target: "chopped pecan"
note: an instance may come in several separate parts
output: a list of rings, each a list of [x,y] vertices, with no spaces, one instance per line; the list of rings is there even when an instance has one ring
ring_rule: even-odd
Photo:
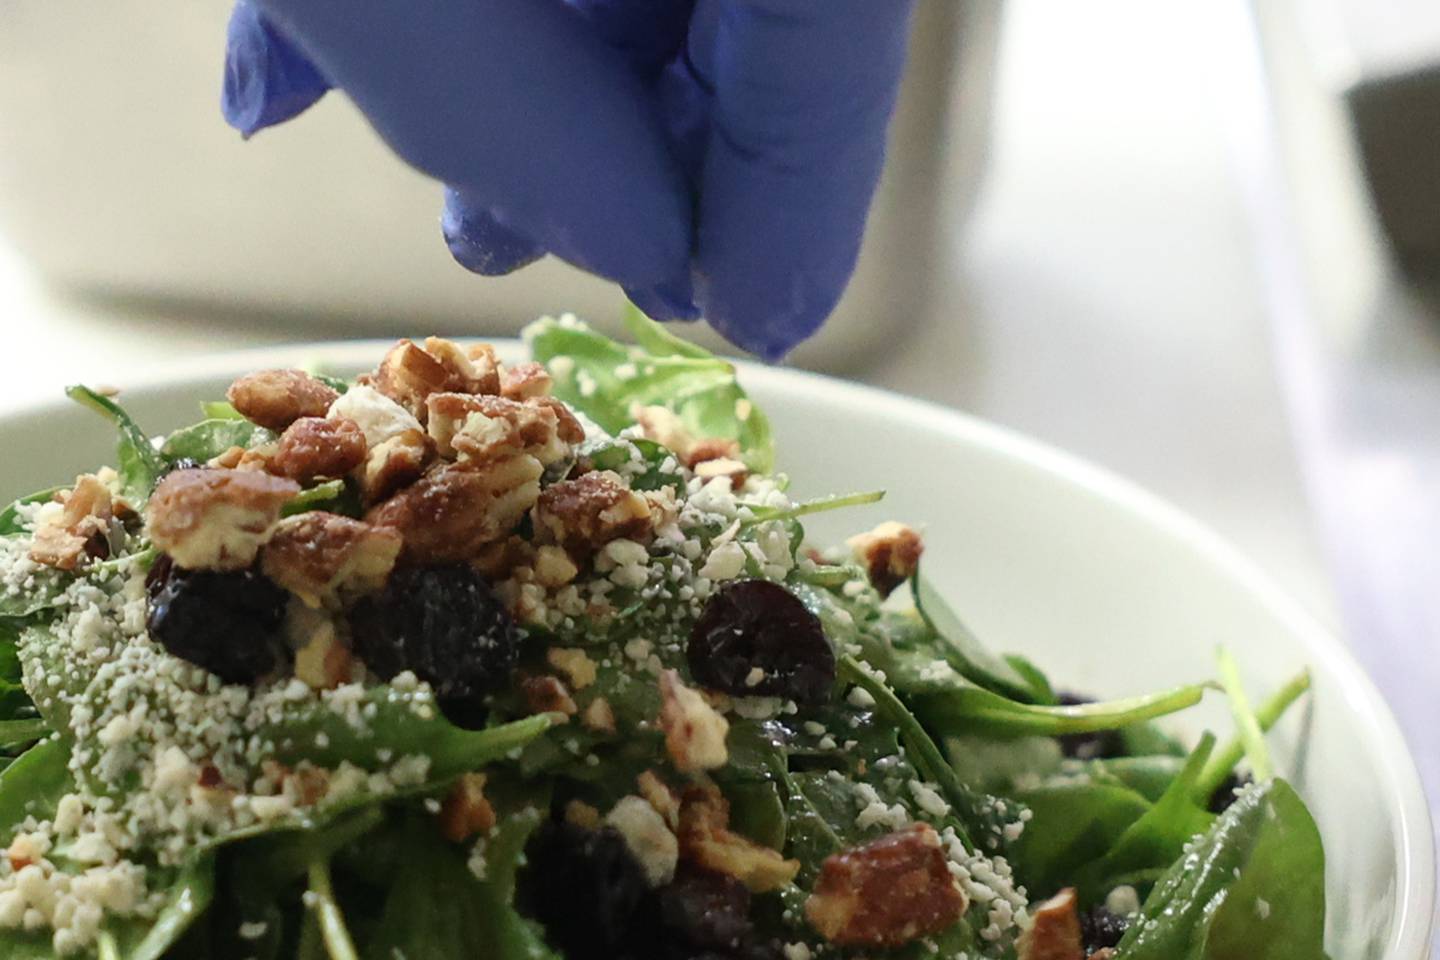
[[[287,608],[285,630],[287,640],[295,652],[294,672],[296,677],[312,688],[320,690],[333,689],[351,680],[355,660],[349,648],[340,636],[340,624],[328,611],[311,607],[298,600],[292,600]]]
[[[452,843],[460,843],[473,836],[487,834],[496,825],[497,819],[494,809],[484,793],[487,777],[482,773],[468,773],[461,776],[452,787],[445,799],[438,817],[442,834]]]
[[[574,716],[578,711],[578,707],[563,682],[552,676],[526,677],[520,685],[527,704],[532,713],[559,713],[567,717]]]
[[[227,392],[227,397],[236,410],[252,422],[275,431],[283,430],[300,417],[322,417],[340,394],[326,384],[302,371],[290,369],[274,369],[250,373],[234,381]]]
[[[492,394],[501,393],[501,367],[492,346],[488,344],[479,344],[463,349],[452,341],[433,336],[427,338],[424,345],[425,351],[438,360],[451,374],[452,382],[463,385],[455,388],[464,392]]]
[[[871,583],[881,594],[886,596],[916,573],[923,550],[923,543],[919,533],[904,524],[888,521],[868,532],[851,537],[847,542],[856,557],[865,565]]]
[[[360,474],[361,493],[367,505],[373,505],[389,497],[402,488],[416,481],[422,475],[432,456],[433,448],[426,434],[417,429],[412,429],[388,438],[370,449]]]
[[[178,470],[167,475],[157,486],[146,508],[148,531],[153,542],[182,568],[232,570],[250,566],[279,519],[282,506],[299,492],[300,486],[293,481],[254,471],[203,468]]]
[[[533,516],[537,540],[558,544],[578,555],[586,553],[616,539],[645,540],[652,531],[652,519],[649,505],[645,498],[629,488],[618,474],[610,471],[594,471],[577,478],[552,484],[541,494]]]
[[[424,348],[409,340],[398,341],[385,356],[372,379],[374,387],[409,411],[423,423],[427,417],[426,400],[432,393],[449,392],[468,394],[481,392],[499,393],[498,370],[481,368],[453,342],[433,337],[428,339]]]
[[[950,871],[939,835],[928,824],[920,823],[826,858],[816,884],[804,907],[808,922],[828,941],[841,946],[895,948],[916,939],[941,932],[959,920],[968,906],[967,898]]]
[[[1084,960],[1085,954],[1082,941],[1082,930],[1077,910],[1078,902],[1074,888],[1065,888],[1048,900],[1036,907],[1031,916],[1031,924],[1020,937],[1017,944],[1020,960]]]
[[[729,830],[729,805],[712,782],[700,782],[686,789],[680,805],[678,834],[682,858],[706,868],[736,878],[753,892],[765,892],[779,889],[792,881],[799,870],[799,861],[785,859],[779,852]]]
[[[585,728],[595,732],[610,734],[614,734],[617,728],[614,710],[606,697],[595,697],[580,713],[581,723]]]
[[[643,406],[637,405],[630,410],[633,419],[640,427],[644,436],[666,447],[683,459],[697,441],[678,416],[668,408],[661,406]]]
[[[673,790],[652,770],[647,770],[637,776],[637,783],[640,793],[665,820],[673,829],[678,828],[680,813],[680,801]]]
[[[531,361],[506,368],[502,373],[500,379],[500,392],[502,396],[514,400],[522,400],[549,395],[553,384],[552,378],[542,363]]]
[[[706,438],[693,441],[683,455],[684,465],[695,470],[700,464],[710,461],[738,459],[740,451],[739,443],[733,439],[719,438]]]
[[[519,402],[496,396],[440,393],[431,395],[427,400],[429,433],[441,455],[481,462],[516,453],[526,453],[536,457],[545,466],[568,456],[570,446],[560,438],[558,421],[554,410],[546,405],[533,402]]]
[[[727,739],[729,728],[728,721],[704,700],[700,694],[683,683],[675,670],[665,670],[660,674],[659,683],[661,698],[660,726],[664,733],[667,751],[677,770],[688,773],[718,768],[728,763]]]
[[[543,545],[536,550],[533,565],[534,579],[543,586],[552,589],[564,586],[572,581],[579,573],[578,567],[563,549],[552,545]]]
[[[597,677],[597,665],[582,648],[551,647],[546,652],[546,662],[565,676],[574,690],[582,690],[594,683]]]
[[[344,418],[327,418],[305,417],[294,422],[286,429],[270,462],[271,472],[307,484],[317,479],[343,477],[362,464],[366,453],[366,443],[363,431],[354,421]]]
[[[528,572],[536,559],[536,549],[522,537],[512,535],[502,540],[484,546],[471,561],[472,566],[492,581],[498,581],[513,577],[526,580],[530,579]]]
[[[231,469],[237,468],[246,452],[246,448],[236,445],[232,445],[206,462],[206,466],[214,468]]]
[[[701,461],[695,464],[694,471],[696,476],[708,481],[720,477],[724,477],[730,480],[732,490],[737,489],[743,485],[749,474],[749,469],[746,464],[737,459],[729,458],[715,458]]]
[[[73,570],[86,559],[103,559],[109,556],[109,527],[114,514],[111,490],[96,476],[87,474],[77,477],[74,488],[57,495],[58,507],[46,506],[34,530],[29,555],[35,562],[65,570]]]
[[[411,562],[433,564],[460,562],[476,556],[485,545],[502,539],[512,531],[539,496],[539,478],[544,470],[538,460],[528,455],[518,455],[479,466],[445,463],[434,465],[420,479],[371,510],[366,518],[373,524],[397,529],[405,540],[403,556]]]
[[[380,589],[394,566],[402,545],[402,538],[395,530],[323,511],[311,511],[279,521],[261,552],[261,568],[265,575],[312,607],[324,606],[337,607],[354,598]]]
[[[577,444],[584,440],[586,435],[584,427],[568,405],[556,398],[548,396],[528,398],[527,403],[533,406],[548,409],[554,413],[557,421],[557,431],[561,440],[570,444]]]

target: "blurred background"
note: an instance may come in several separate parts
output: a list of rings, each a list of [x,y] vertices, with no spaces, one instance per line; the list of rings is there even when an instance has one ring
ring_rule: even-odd
[[[1394,704],[1440,798],[1440,730],[1433,703],[1440,672],[1440,317],[1432,291],[1440,270],[1440,6],[1425,0],[1005,0],[922,0],[905,91],[860,270],[835,319],[795,362],[936,400],[1052,442],[1139,481],[1218,529],[1352,643]],[[452,264],[438,233],[439,189],[389,156],[342,96],[328,96],[303,119],[244,142],[220,121],[218,98],[226,3],[7,1],[0,8],[0,325],[5,335],[0,411],[79,379],[121,382],[129,371],[198,352],[295,340],[406,333],[509,335],[539,313],[573,310],[605,326],[619,315],[617,289],[550,261],[500,281],[475,278]]]

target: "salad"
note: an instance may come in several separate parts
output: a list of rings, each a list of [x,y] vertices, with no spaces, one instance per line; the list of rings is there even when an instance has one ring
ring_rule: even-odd
[[[0,513],[0,955],[6,958],[438,960],[817,960],[828,957],[1059,960],[1320,960],[1325,910],[1322,842],[1301,798],[1272,768],[1262,735],[1309,686],[1306,674],[1252,702],[1223,650],[1215,679],[1107,702],[1074,693],[1022,656],[995,654],[969,631],[925,575],[921,534],[891,521],[835,546],[807,541],[806,516],[880,499],[879,491],[797,500],[776,466],[770,426],[727,364],[632,313],[633,346],[607,339],[570,317],[540,320],[524,333],[533,360],[507,366],[490,347],[403,340],[353,381],[304,370],[260,370],[240,378],[189,427],[152,437],[109,395],[76,386],[70,396],[113,421],[120,437],[112,465],[17,500]],[[1184,745],[1153,722],[1209,695],[1228,697],[1236,732]]]

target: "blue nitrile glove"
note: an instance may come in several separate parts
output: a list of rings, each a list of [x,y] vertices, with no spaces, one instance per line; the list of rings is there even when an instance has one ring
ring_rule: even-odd
[[[622,284],[637,304],[658,319],[708,319],[726,338],[770,360],[779,359],[821,325],[836,303],[855,264],[867,211],[882,165],[886,129],[902,70],[911,0],[240,0],[230,22],[223,104],[226,119],[245,135],[292,118],[334,86],[350,96],[389,145],[407,162],[447,184],[442,228],[455,259],[474,272],[502,275],[548,252]]]

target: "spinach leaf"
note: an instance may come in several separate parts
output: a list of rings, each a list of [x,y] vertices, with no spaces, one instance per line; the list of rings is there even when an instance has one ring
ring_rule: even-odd
[[[275,439],[275,433],[243,419],[227,418],[211,418],[171,433],[161,447],[160,453],[169,460],[192,459],[202,464],[234,447],[249,448]]]
[[[18,511],[21,506],[48,501],[61,491],[70,490],[69,486],[61,485],[38,491],[19,498],[0,511],[0,537],[8,537],[24,532]]]
[[[36,740],[50,732],[48,724],[43,719],[36,718],[0,720],[0,746],[9,747],[25,744]]]
[[[751,519],[746,521],[747,525],[770,520],[794,519],[802,516],[878,502],[884,498],[886,491],[879,490],[839,495],[831,495],[795,503],[785,508],[757,505],[749,506],[753,515]]]
[[[1104,857],[1127,829],[1151,809],[1151,802],[1127,787],[1091,782],[1079,782],[1040,787],[1019,792],[1015,798],[1031,809],[1032,817],[1012,849],[1010,857],[1026,887],[1036,899],[1043,899],[1070,883],[1083,865]]]
[[[19,824],[32,815],[39,819],[50,819],[63,796],[75,789],[68,767],[71,746],[61,739],[50,739],[37,744],[18,758],[0,774],[0,837],[9,837]]]
[[[210,906],[215,894],[215,865],[213,855],[203,854],[193,858],[169,884],[169,893],[165,903],[153,922],[123,921],[112,925],[112,934],[124,960],[160,960]]]
[[[20,639],[20,627],[13,622],[0,618],[0,719],[11,721],[28,719],[34,715],[34,706],[23,684],[23,670],[18,651]]]
[[[137,507],[144,503],[167,467],[166,461],[155,448],[150,439],[121,407],[109,398],[82,385],[67,387],[66,394],[81,404],[94,410],[114,422],[119,434],[117,449],[117,467],[124,495]]]
[[[1221,647],[1217,652],[1220,682],[1226,693],[1237,728],[1238,734],[1256,780],[1265,781],[1273,778],[1272,766],[1261,728],[1239,676],[1238,665],[1227,648]]]
[[[1193,786],[1214,747],[1215,738],[1207,733],[1202,737],[1180,773],[1159,799],[1110,844],[1102,857],[1091,862],[1074,874],[1074,885],[1078,888],[1082,904],[1094,902],[1115,886],[1163,871],[1180,857],[1186,843],[1193,837],[1205,831],[1214,820],[1214,816],[1192,799]]]
[[[1245,791],[1191,850],[1172,864],[1144,903],[1139,921],[1131,925],[1119,946],[1118,957],[1128,960],[1323,960],[1324,892],[1324,856],[1319,832],[1300,798],[1286,782],[1276,779]]]
[[[1054,703],[1047,684],[1037,684],[1035,675],[1040,672],[1027,663],[1031,676],[1026,676],[1011,663],[989,651],[953,611],[940,594],[921,574],[918,569],[911,582],[916,609],[941,643],[942,651],[955,670],[972,683],[1012,699],[1028,703]]]
[[[244,419],[243,415],[228,401],[203,401],[199,404],[203,419],[212,420],[237,420]]]
[[[394,842],[399,851],[388,886],[376,935],[364,946],[364,960],[454,960],[461,957],[485,957],[494,960],[560,960],[545,944],[538,926],[520,915],[513,906],[514,879],[527,839],[544,815],[532,806],[504,817],[483,844],[483,880],[467,864],[467,850],[444,842],[428,817],[409,816],[395,830]]]
[[[358,494],[352,492],[343,479],[336,479],[318,483],[313,487],[303,490],[282,507],[282,516],[290,516],[316,510],[323,510],[349,516],[359,516],[361,509]]]
[[[1202,773],[1196,785],[1196,802],[1204,802],[1225,780],[1242,758],[1246,749],[1246,741],[1244,735],[1238,735],[1216,751]],[[1310,688],[1310,675],[1308,670],[1304,670],[1290,679],[1278,690],[1264,701],[1253,713],[1261,732],[1268,732],[1292,704]]]
[[[326,950],[331,960],[358,960],[358,954],[352,937],[334,893],[329,864],[324,860],[318,860],[311,864],[308,871],[311,908],[317,921]]]
[[[543,319],[527,327],[523,334],[536,360],[546,364],[555,380],[554,395],[584,413],[613,435],[632,423],[631,408],[635,405],[663,405],[672,410],[695,436],[735,439],[739,444],[741,457],[752,470],[766,474],[774,467],[773,435],[768,419],[755,407],[738,383],[733,364],[676,338],[636,310],[626,316],[627,328],[642,346],[629,348],[574,320]]]

